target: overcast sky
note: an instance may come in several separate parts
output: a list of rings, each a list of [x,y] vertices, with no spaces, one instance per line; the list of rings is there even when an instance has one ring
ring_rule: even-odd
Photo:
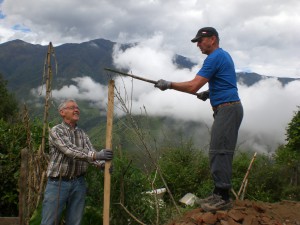
[[[0,0],[0,44],[15,39],[20,39],[30,43],[46,45],[51,41],[56,46],[66,43],[79,43],[95,39],[102,38],[121,43],[128,43],[139,42],[137,46],[130,48],[123,52],[116,46],[114,54],[115,67],[119,69],[130,69],[133,74],[145,76],[150,79],[156,80],[161,78],[174,81],[181,81],[192,79],[201,66],[205,57],[191,40],[200,28],[206,26],[214,26],[218,31],[221,39],[220,46],[229,52],[234,60],[237,71],[255,72],[262,75],[300,78],[300,13],[300,0],[249,0],[245,1],[237,0],[211,0],[207,1],[187,0],[131,0],[127,1],[105,0],[25,0]],[[241,129],[240,143],[246,141],[255,150],[266,152],[269,144],[273,147],[280,142],[284,142],[286,126],[299,106],[299,97],[300,81],[294,81],[283,87],[274,79],[269,79],[258,83],[250,88],[239,83],[239,93],[244,106],[245,114]],[[123,84],[129,92],[133,84],[133,112],[139,113],[141,107],[146,106],[148,114],[170,116],[177,119],[193,121],[201,121],[211,125],[212,121],[212,112],[209,102],[202,102],[194,96],[170,90],[163,92],[155,88],[150,84],[135,80],[118,78],[115,83],[122,90]],[[107,88],[95,82],[88,77],[74,78],[77,85],[64,87],[58,90],[54,86],[53,94],[54,98],[67,97],[92,100],[98,107],[105,108]],[[191,70],[183,69],[179,70],[172,62],[173,54],[179,54],[187,57],[199,64]],[[261,139],[267,140],[262,145]]]
[[[103,38],[113,41],[123,43],[146,40],[160,34],[163,39],[163,46],[168,48],[172,51],[196,60],[200,58],[199,50],[190,41],[195,35],[199,28],[206,26],[213,26],[218,30],[221,40],[221,46],[230,52],[235,62],[237,71],[250,71],[265,75],[296,77],[300,77],[300,63],[299,59],[300,45],[300,0],[229,0],[225,2],[221,0],[129,0],[125,1],[115,0],[53,0],[49,1],[43,0],[0,0],[0,44],[17,38],[27,42],[47,45],[51,41],[55,46],[65,43],[78,43],[99,38]]]

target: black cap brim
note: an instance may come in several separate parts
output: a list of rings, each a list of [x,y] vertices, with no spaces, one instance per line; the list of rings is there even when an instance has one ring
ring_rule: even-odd
[[[198,42],[198,40],[202,37],[200,36],[194,38],[190,41],[194,43],[197,42]]]

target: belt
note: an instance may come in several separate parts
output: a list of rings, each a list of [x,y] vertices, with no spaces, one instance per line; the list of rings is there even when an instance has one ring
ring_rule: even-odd
[[[66,177],[68,176],[54,177],[49,177],[47,178],[53,181],[60,181],[58,180],[66,181],[70,181],[78,179],[84,176],[84,174],[77,176]]]
[[[213,111],[215,111],[220,108],[226,106],[232,105],[239,104],[242,102],[240,101],[234,101],[232,102],[228,102],[220,104],[214,107],[212,107]]]

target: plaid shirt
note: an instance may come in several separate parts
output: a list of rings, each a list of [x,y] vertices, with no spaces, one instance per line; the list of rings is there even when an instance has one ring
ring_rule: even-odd
[[[100,167],[105,161],[93,161],[93,155],[95,151],[88,137],[84,131],[76,126],[77,127],[73,128],[63,121],[62,123],[55,126],[49,131],[49,136],[50,160],[47,171],[47,176],[50,177],[73,177],[77,176],[84,175],[87,169],[89,162]]]

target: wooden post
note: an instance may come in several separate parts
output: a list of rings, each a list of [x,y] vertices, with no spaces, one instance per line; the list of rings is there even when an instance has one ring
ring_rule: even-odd
[[[46,60],[47,69],[46,80],[46,92],[44,110],[43,124],[42,139],[41,148],[38,150],[43,154],[44,154],[45,148],[46,130],[48,129],[48,125],[47,121],[48,119],[49,109],[50,105],[49,102],[51,95],[52,76],[51,56],[54,50],[53,51],[53,46],[51,42],[50,41],[48,48],[48,50]]]
[[[21,166],[20,170],[19,187],[19,221],[20,225],[24,225],[27,224],[28,215],[26,214],[28,213],[27,206],[28,208],[27,199],[28,187],[27,183],[28,179],[28,163],[29,155],[28,157],[29,152],[27,148],[25,148],[21,150]]]
[[[113,119],[114,99],[114,80],[110,80],[109,82],[108,91],[108,102],[107,117],[106,138],[106,148],[108,149],[112,149],[112,133]],[[109,170],[109,169],[111,165],[111,161],[106,161],[105,165],[104,180],[104,197],[103,218],[103,225],[109,225],[109,218],[110,200],[110,196],[111,176]]]

